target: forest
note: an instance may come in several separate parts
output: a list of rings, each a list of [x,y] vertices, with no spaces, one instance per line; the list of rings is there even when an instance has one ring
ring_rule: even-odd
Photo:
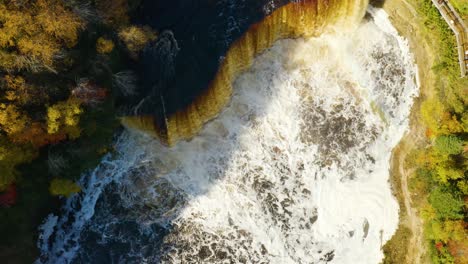
[[[421,105],[420,114],[422,123],[426,128],[426,145],[415,149],[406,162],[415,169],[410,186],[414,195],[424,226],[424,235],[428,243],[429,253],[433,263],[468,263],[468,256],[465,251],[468,247],[467,233],[468,177],[468,113],[466,108],[468,101],[468,79],[460,77],[455,38],[452,32],[430,0],[418,0],[419,13],[424,20],[425,28],[433,34],[439,55],[433,69],[437,77],[435,85],[436,89],[432,97],[425,98]],[[468,2],[455,0],[453,2],[455,7],[466,20],[468,16]]]
[[[54,0],[0,0],[0,238],[0,259],[7,259],[12,263],[31,263],[37,256],[36,239],[38,226],[45,215],[58,209],[61,200],[81,190],[77,181],[82,173],[96,166],[102,156],[112,152],[112,136],[119,127],[118,111],[115,101],[122,89],[128,89],[138,81],[133,72],[140,52],[147,42],[156,39],[157,34],[144,25],[132,24],[130,17],[140,2],[123,0],[68,1]]]

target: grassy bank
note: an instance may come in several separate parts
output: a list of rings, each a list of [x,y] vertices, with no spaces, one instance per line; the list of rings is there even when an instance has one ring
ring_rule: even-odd
[[[468,23],[468,1],[464,0],[452,0],[448,1],[450,2],[461,16],[464,19],[465,23]]]
[[[467,234],[463,227],[466,225],[466,189],[467,177],[466,172],[466,141],[467,137],[466,92],[468,81],[460,78],[456,50],[456,44],[453,34],[432,4],[430,0],[422,0],[412,1],[399,0],[386,2],[384,7],[390,15],[394,24],[402,35],[408,39],[418,65],[421,84],[421,95],[415,102],[411,116],[410,131],[394,151],[392,173],[392,184],[401,208],[399,229],[393,237],[383,248],[386,257],[383,263],[466,263],[467,245],[463,239]]]

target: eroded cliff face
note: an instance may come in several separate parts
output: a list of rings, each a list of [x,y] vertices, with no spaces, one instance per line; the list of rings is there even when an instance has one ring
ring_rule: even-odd
[[[206,33],[219,42],[210,43],[203,33],[199,45],[206,45],[201,49],[196,48],[198,35],[194,34],[191,40],[184,39],[179,43],[177,33],[167,30],[170,26],[160,28],[165,30],[155,44],[146,49],[143,60],[148,68],[143,71],[144,84],[132,115],[123,118],[122,122],[125,126],[141,130],[156,136],[168,145],[172,145],[179,140],[191,138],[202,128],[203,124],[216,116],[229,101],[232,91],[232,84],[236,77],[251,66],[254,57],[270,47],[278,39],[316,36],[328,31],[352,28],[357,25],[364,15],[369,0],[305,0],[296,2],[272,1],[264,1],[263,5],[248,3],[231,3],[234,10],[229,10],[229,2],[223,3],[227,7],[221,7],[216,4],[203,6],[206,8],[211,8],[217,12],[217,17],[213,17],[214,23],[220,20],[219,26],[215,25],[214,33]],[[201,17],[194,17],[192,22],[205,21],[209,12],[201,8]],[[241,10],[250,7],[251,16],[243,17]],[[168,9],[159,6],[159,11]],[[169,24],[167,18],[164,23]]]

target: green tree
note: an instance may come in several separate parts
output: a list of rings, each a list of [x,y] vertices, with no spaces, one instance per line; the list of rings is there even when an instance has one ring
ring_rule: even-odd
[[[443,155],[454,155],[459,154],[462,152],[463,148],[463,141],[455,136],[451,135],[447,135],[445,136],[440,136],[436,138],[434,147],[436,151]]]
[[[52,180],[50,184],[49,191],[52,195],[57,196],[63,196],[68,197],[75,193],[79,192],[81,189],[79,185],[72,181],[68,179],[58,178],[56,178]]]
[[[17,175],[16,167],[22,163],[28,162],[32,160],[36,154],[32,147],[28,145],[14,144],[9,141],[6,137],[0,134],[0,191],[4,190],[10,183],[14,181]]]
[[[443,219],[461,219],[464,217],[462,212],[464,204],[462,200],[457,198],[449,191],[445,188],[441,187],[438,187],[430,193],[429,200],[430,204],[432,205],[436,212],[436,217]]]

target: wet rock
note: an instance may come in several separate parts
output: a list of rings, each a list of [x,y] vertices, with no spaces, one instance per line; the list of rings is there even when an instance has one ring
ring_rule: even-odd
[[[370,226],[370,225],[367,219],[365,219],[363,223],[363,242],[368,235],[369,230]]]
[[[282,152],[280,148],[276,146],[274,148],[273,146],[273,150],[276,154],[280,154]]]
[[[208,246],[202,246],[200,249],[198,256],[199,256],[201,260],[209,258],[212,254],[212,253]]]
[[[227,254],[225,251],[220,251],[216,252],[216,257],[220,260],[226,259],[228,255]]]
[[[264,245],[262,243],[261,247],[261,251],[260,251],[262,255],[264,255],[268,254],[268,251]]]
[[[334,250],[331,251],[326,253],[321,259],[322,260],[326,262],[329,262],[333,260],[335,253],[334,255]]]
[[[309,220],[311,224],[313,224],[317,221],[318,217],[318,213],[317,208],[314,208],[313,214],[314,214]]]

